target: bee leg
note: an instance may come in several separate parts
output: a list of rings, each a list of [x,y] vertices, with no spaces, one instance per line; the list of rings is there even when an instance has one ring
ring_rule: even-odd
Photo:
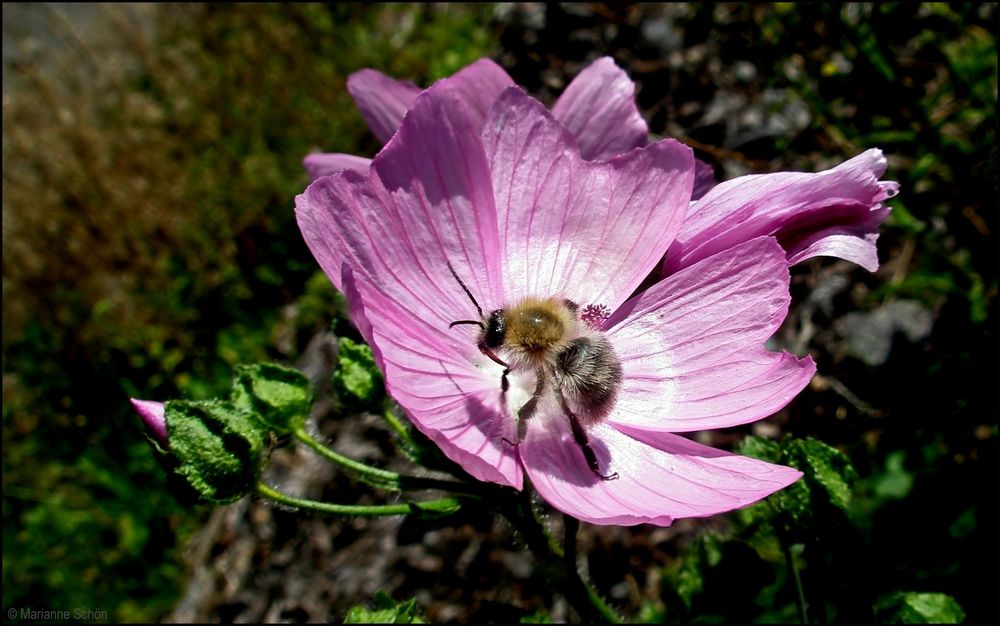
[[[523,422],[531,418],[537,409],[537,406],[544,392],[546,381],[543,371],[539,370],[536,377],[536,386],[532,396],[518,411],[518,420]]]
[[[567,412],[569,419],[575,442],[579,445],[590,468],[595,475],[605,481],[616,480],[620,477],[617,472],[607,475],[601,474],[597,458],[595,452],[590,444],[585,431],[576,416],[572,412]]]
[[[620,477],[617,472],[607,475],[601,474],[597,457],[590,443],[585,430],[580,423],[578,418],[570,409],[557,385],[556,388],[556,393],[562,408],[569,420],[574,440],[581,450],[591,471],[599,478],[606,481],[616,480]]]

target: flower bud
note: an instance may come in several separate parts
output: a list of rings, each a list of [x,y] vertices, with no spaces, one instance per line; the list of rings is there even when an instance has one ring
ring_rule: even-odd
[[[130,400],[134,408],[139,415],[146,428],[147,435],[160,448],[164,450],[168,449],[169,445],[167,427],[164,409],[164,404],[160,402],[143,400],[132,398]]]
[[[269,436],[267,427],[254,413],[224,401],[169,401],[165,403],[132,399],[133,406],[139,414],[158,450],[164,454],[165,468],[170,469],[203,499],[218,503],[232,502],[253,490],[260,475],[265,441]]]
[[[312,404],[312,394],[308,378],[297,370],[272,363],[261,363],[252,365],[237,365],[231,393],[231,399],[234,407],[254,413],[266,426],[277,434],[287,433],[297,424],[304,423]]]

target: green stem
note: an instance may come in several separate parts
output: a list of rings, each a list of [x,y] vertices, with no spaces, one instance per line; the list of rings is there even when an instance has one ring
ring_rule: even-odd
[[[780,541],[786,562],[787,567],[792,574],[797,594],[796,601],[800,617],[801,623],[808,625],[809,621],[803,585],[802,586],[801,578],[788,542],[783,537]]]
[[[552,571],[554,581],[563,595],[585,622],[621,623],[620,617],[610,608],[593,588],[581,578],[575,562],[571,563],[566,558],[567,552],[554,541],[543,524],[537,519],[531,506],[529,491],[527,486],[521,493],[515,496],[516,500],[508,506],[503,506],[499,509],[522,534],[529,548],[539,560]],[[569,545],[570,553],[575,554],[575,530],[574,539]]]
[[[577,549],[576,538],[579,527],[579,520],[567,514],[563,514],[564,526],[564,541],[563,546],[564,558],[568,567],[577,568]]]
[[[407,428],[397,416],[393,413],[389,402],[387,401],[384,408],[383,417],[390,426],[396,433],[403,442],[405,446],[412,450],[417,450],[418,447]]]
[[[390,505],[346,505],[329,503],[294,497],[280,492],[261,482],[257,486],[257,492],[262,496],[284,505],[291,507],[329,514],[368,517],[403,515],[414,513],[445,515],[456,511],[461,506],[456,498],[445,498],[421,502],[412,502]]]
[[[325,446],[309,434],[303,426],[296,426],[292,432],[295,437],[326,459],[350,471],[359,479],[374,486],[396,491],[401,491],[400,480],[400,474],[390,471],[372,467],[340,454]]]
[[[327,447],[310,435],[304,426],[297,426],[292,431],[293,435],[324,458],[352,472],[359,480],[376,487],[392,491],[402,491],[426,489],[435,489],[476,496],[484,495],[477,484],[406,475],[370,466],[343,455]]]

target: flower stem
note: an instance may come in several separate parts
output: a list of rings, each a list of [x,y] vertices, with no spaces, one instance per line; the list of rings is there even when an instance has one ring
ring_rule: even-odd
[[[392,411],[390,402],[386,401],[382,416],[385,420],[396,433],[406,447],[415,451],[418,447],[407,428],[397,416]]]
[[[402,491],[426,489],[435,489],[476,496],[483,495],[477,485],[470,483],[405,475],[367,465],[337,452],[324,445],[307,432],[304,426],[296,426],[292,432],[296,438],[324,458],[348,470],[360,480],[370,485],[391,491]]]
[[[400,475],[394,472],[370,466],[340,454],[324,445],[309,434],[303,426],[296,426],[292,432],[295,437],[326,459],[350,471],[359,479],[374,486],[400,492]]]
[[[257,486],[257,492],[262,496],[284,505],[291,507],[329,514],[368,517],[403,515],[414,513],[429,514],[433,516],[447,515],[457,510],[461,506],[456,498],[445,498],[421,502],[411,502],[389,505],[348,505],[329,503],[294,497],[280,492],[261,482]]]
[[[579,520],[567,514],[563,514],[564,526],[564,541],[563,546],[564,558],[568,567],[577,568],[577,561],[576,538],[579,527]]]
[[[786,540],[782,539],[781,543],[787,567],[792,574],[793,579],[797,593],[796,600],[801,623],[805,624],[809,623],[807,608],[804,591],[800,575],[789,544]]]
[[[567,552],[552,539],[542,522],[538,520],[531,505],[529,491],[527,487],[520,493],[514,496],[515,500],[508,506],[502,506],[499,510],[521,533],[532,552],[551,573],[553,580],[563,595],[585,622],[620,623],[621,619],[604,601],[594,589],[582,579],[576,566],[574,557],[571,564],[567,558]],[[567,535],[569,554],[575,555],[575,530],[572,530],[573,540]],[[574,519],[567,528],[578,523]]]

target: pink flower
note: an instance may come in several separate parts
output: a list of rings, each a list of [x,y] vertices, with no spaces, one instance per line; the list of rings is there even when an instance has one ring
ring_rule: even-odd
[[[558,102],[552,113],[517,87],[499,86],[491,97],[470,100],[466,80],[458,76],[440,81],[405,104],[406,116],[365,174],[351,168],[317,179],[296,200],[297,218],[307,244],[330,279],[347,297],[353,319],[372,348],[388,389],[417,427],[476,478],[521,489],[526,476],[551,506],[583,520],[600,524],[669,524],[676,518],[707,516],[745,506],[799,479],[800,471],[709,448],[676,434],[749,423],[779,410],[805,386],[816,369],[811,359],[766,350],[764,344],[786,316],[789,298],[786,254],[774,237],[753,235],[688,265],[634,297],[632,293],[657,266],[684,225],[696,171],[691,150],[671,139],[647,145],[635,134],[633,148],[606,160],[586,160],[615,132],[574,131],[563,126]],[[622,371],[612,409],[583,425],[596,470],[575,438],[565,406],[554,400],[551,382],[534,414],[518,423],[517,417],[536,389],[537,369],[523,365],[510,345],[496,345],[496,356],[511,363],[508,391],[502,390],[503,369],[479,348],[487,342],[474,322],[480,315],[449,269],[449,264],[484,310],[511,309],[528,297],[570,299],[582,314],[569,327],[607,341]],[[456,319],[473,323],[449,328]]]
[[[878,268],[876,246],[879,226],[890,210],[880,203],[899,191],[895,182],[878,182],[887,167],[880,150],[872,149],[826,172],[811,174],[789,172],[744,176],[715,186],[713,167],[695,158],[694,203],[662,266],[664,276],[721,250],[761,235],[776,235],[791,264],[820,255],[841,257],[872,271]],[[552,114],[574,138],[585,160],[606,160],[647,144],[648,128],[634,102],[635,85],[610,57],[603,57],[590,64],[571,82],[552,108]],[[384,143],[393,136],[421,89],[409,82],[399,81],[369,68],[351,74],[346,85],[374,134]],[[478,60],[450,77],[452,88],[466,100],[476,121],[482,122],[496,97],[514,82],[501,67],[487,59]],[[366,175],[372,160],[348,154],[329,153],[307,155],[303,163],[313,179],[348,168]]]

